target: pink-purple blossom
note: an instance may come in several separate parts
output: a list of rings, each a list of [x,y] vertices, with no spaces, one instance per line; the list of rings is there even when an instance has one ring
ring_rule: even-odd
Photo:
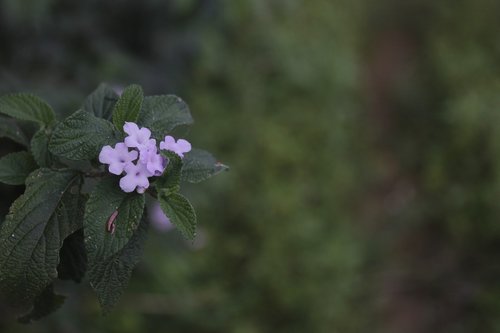
[[[129,163],[125,168],[126,175],[120,179],[120,186],[123,191],[129,193],[135,190],[139,193],[144,193],[149,186],[149,177],[154,175],[148,171],[145,164],[138,161],[137,164]]]
[[[165,136],[164,141],[160,142],[160,149],[165,150],[171,151],[175,153],[180,157],[182,158],[184,157],[184,153],[191,151],[191,144],[186,140],[182,139],[178,139],[177,141],[171,136]]]
[[[155,176],[160,176],[164,172],[166,164],[167,164],[164,158],[159,154],[150,154],[148,158],[146,163],[146,167],[149,172]]]
[[[146,145],[139,149],[140,159],[141,163],[146,164],[147,168],[153,175],[158,176],[162,174],[165,168],[165,160],[158,152],[155,139],[150,139]]]
[[[117,175],[125,174],[120,180],[120,188],[125,192],[129,193],[135,191],[143,194],[150,185],[149,178],[162,175],[166,168],[168,161],[159,153],[156,140],[151,138],[151,131],[144,127],[140,128],[136,123],[130,122],[126,122],[123,128],[127,136],[124,141],[116,144],[114,148],[110,146],[104,146],[99,155],[99,161],[104,164],[108,164],[110,173]],[[191,150],[191,144],[187,141],[183,139],[176,140],[170,136],[166,136],[164,141],[160,142],[160,148],[174,152],[182,158],[184,154]]]
[[[125,143],[128,147],[133,148],[138,148],[140,149],[148,145],[151,135],[151,131],[145,127],[139,128],[137,124],[130,122],[125,122],[123,129],[129,135],[125,139]]]
[[[149,139],[148,142],[141,147],[139,147],[139,151],[140,159],[142,163],[146,163],[149,159],[150,155],[157,154],[157,150],[156,141],[155,139]]]
[[[118,175],[122,174],[126,166],[133,161],[138,157],[138,151],[129,151],[127,146],[123,143],[117,143],[114,148],[108,145],[103,147],[100,153],[99,157],[99,161],[104,164],[109,164],[109,172],[113,174]]]

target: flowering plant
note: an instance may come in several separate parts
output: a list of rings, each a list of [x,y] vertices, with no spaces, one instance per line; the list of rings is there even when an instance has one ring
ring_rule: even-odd
[[[135,190],[142,195],[149,186],[149,177],[158,176],[162,175],[170,159],[162,157],[158,152],[155,139],[151,139],[151,131],[146,128],[139,128],[137,124],[130,122],[126,122],[123,129],[128,135],[123,142],[117,143],[114,148],[108,145],[103,147],[99,156],[99,161],[105,164],[109,164],[109,172],[116,175],[120,175],[125,171],[127,175],[120,179],[120,186],[123,191],[129,193]],[[183,139],[176,140],[171,136],[165,136],[165,140],[160,143],[160,149],[171,151],[183,158],[185,153],[191,151],[191,144],[187,141]],[[129,148],[134,148],[138,150],[129,151]],[[137,163],[132,162],[138,158]]]
[[[22,315],[21,320],[27,322],[48,314],[61,306],[64,297],[54,293],[54,284],[58,279],[79,282],[85,277],[96,292],[104,312],[109,311],[119,299],[141,255],[148,223],[145,214],[145,193],[158,200],[162,209],[176,228],[188,239],[195,238],[196,216],[191,203],[179,193],[181,181],[197,183],[228,169],[208,152],[192,148],[188,140],[173,138],[194,122],[186,103],[174,95],[143,96],[142,88],[136,85],[128,86],[120,97],[103,83],[88,97],[80,109],[62,121],[57,120],[53,109],[38,97],[28,94],[12,94],[0,97],[0,131],[0,137],[6,137],[26,147],[25,151],[8,154],[0,159],[0,182],[12,185],[26,185],[25,193],[13,203],[7,216],[0,226],[0,300]],[[24,130],[26,122],[38,123],[38,130],[31,136]]]

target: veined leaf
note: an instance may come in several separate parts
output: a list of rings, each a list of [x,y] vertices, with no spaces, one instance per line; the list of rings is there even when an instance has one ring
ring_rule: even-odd
[[[185,238],[193,240],[196,234],[196,215],[194,209],[188,200],[179,193],[169,193],[161,190],[158,194],[158,200],[163,211],[169,219],[183,235]]]
[[[29,145],[29,141],[14,119],[9,118],[0,116],[0,137],[5,137],[14,141],[22,145],[27,146]]]
[[[26,179],[30,173],[37,169],[37,166],[31,154],[23,151],[24,152],[17,152],[9,154],[5,156],[0,159],[0,182],[11,185],[23,185]]]
[[[55,114],[51,107],[44,101],[35,95],[23,93],[16,94],[10,94],[0,97],[0,112],[16,119],[36,122],[47,126],[55,120]]]
[[[86,99],[83,106],[84,110],[94,114],[96,117],[105,119],[110,120],[112,116],[113,109],[119,97],[116,93],[112,88],[105,84],[100,84],[97,89],[92,92]]]
[[[165,191],[171,193],[178,192],[180,188],[180,181],[182,165],[182,161],[180,157],[176,154],[174,152],[161,150],[161,154],[167,159],[168,163],[166,168],[162,175],[156,181],[154,185],[158,191]]]
[[[113,122],[116,128],[123,132],[123,126],[125,122],[137,122],[144,98],[142,88],[137,85],[131,85],[126,88],[118,101],[115,106],[113,112]]]
[[[145,196],[135,193],[126,193],[121,190],[119,186],[117,177],[110,176],[99,183],[92,192],[85,208],[84,227],[85,239],[85,243],[90,267],[100,260],[106,259],[122,249],[132,236],[135,230],[138,226],[143,214],[145,203]],[[109,222],[112,215],[115,221]]]
[[[173,95],[161,95],[157,96],[149,96],[144,99],[143,106],[143,110],[138,121],[139,124],[150,129],[157,140],[163,140],[165,136],[179,126],[187,126],[193,124],[193,119],[186,103],[178,97]]]
[[[0,229],[0,295],[15,308],[24,309],[32,304],[34,300],[57,276],[56,268],[59,262],[59,251],[63,243],[64,238],[82,226],[81,217],[78,210],[80,195],[81,177],[76,173],[70,170],[58,170],[40,169],[33,172],[26,181],[26,192],[12,204],[10,211]]]
[[[80,160],[93,159],[97,157],[102,147],[106,145],[112,145],[118,142],[112,124],[106,120],[98,118],[86,111],[81,110],[76,112],[65,120],[57,125],[54,130],[49,145],[49,151],[55,155],[71,160]]]
[[[146,219],[142,219],[141,223],[128,242],[121,250],[109,257],[97,262],[90,268],[88,273],[91,285],[97,294],[103,313],[108,313],[117,302],[123,293],[127,285],[133,270],[142,256],[145,241],[148,227]]]
[[[219,162],[214,158],[212,154],[206,151],[199,149],[194,149],[186,154],[183,161],[181,180],[193,183],[198,183],[218,174],[218,173],[229,170],[229,167]]]
[[[31,151],[36,162],[40,167],[50,167],[53,161],[53,156],[50,152],[48,148],[50,137],[45,128],[42,128],[34,134],[31,140]]]
[[[126,286],[132,270],[141,255],[142,241],[144,231],[140,229],[139,225],[144,212],[145,202],[145,197],[136,193],[126,193],[120,190],[117,177],[111,176],[101,181],[92,192],[85,208],[84,228],[85,246],[88,258],[88,275],[90,283],[96,292],[104,312],[108,311],[118,300]]]

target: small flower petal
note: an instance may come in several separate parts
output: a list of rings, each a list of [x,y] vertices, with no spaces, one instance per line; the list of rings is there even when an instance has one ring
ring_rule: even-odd
[[[124,132],[130,135],[134,135],[135,133],[139,131],[139,129],[138,125],[132,122],[125,122],[124,126],[123,127]]]
[[[179,139],[177,142],[178,149],[184,153],[190,152],[192,147],[191,145],[188,141],[183,139]]]
[[[109,167],[109,172],[116,175],[120,175],[123,173],[125,165],[122,163],[111,163]]]
[[[111,146],[107,145],[102,148],[100,153],[99,156],[99,162],[103,163],[104,164],[109,164],[113,162],[114,160],[115,151],[114,150]]]
[[[174,138],[171,136],[166,136],[164,140],[165,141],[160,142],[160,149],[165,150],[171,151],[175,153],[181,158],[185,155],[183,154],[189,152],[191,149],[191,145],[187,140],[181,139],[180,139],[176,142]]]
[[[128,193],[133,191],[137,188],[141,188],[137,190],[144,191],[149,187],[149,182],[148,177],[151,177],[153,174],[149,172],[144,164],[139,162],[136,164],[131,163],[125,166],[125,172],[128,174],[120,179],[120,186],[122,190]]]
[[[191,151],[191,145],[188,141],[183,139],[179,139],[177,142],[177,149],[176,153],[182,158],[184,155],[184,153]]]
[[[140,148],[148,144],[151,136],[151,131],[146,128],[139,128],[137,124],[130,122],[126,122],[123,128],[128,135],[124,141],[126,146],[130,148]]]
[[[133,176],[132,175],[128,175],[121,178],[119,183],[120,187],[124,192],[128,193],[133,192],[136,188],[137,185]]]
[[[104,146],[101,150],[99,157],[99,161],[104,164],[108,164],[110,173],[120,175],[123,171],[126,165],[137,159],[138,153],[135,151],[129,151],[124,143],[117,143],[113,149],[111,146]]]
[[[157,150],[156,141],[155,139],[149,139],[148,143],[142,147],[140,149],[140,161],[143,163],[147,163],[147,162],[150,157],[150,155],[154,155],[157,154]]]
[[[151,154],[149,158],[146,165],[148,171],[154,175],[155,176],[160,176],[163,172],[165,170],[165,166],[164,159],[160,154]]]
[[[165,136],[164,141],[160,142],[160,149],[165,150],[172,150],[173,152],[173,147],[174,149],[176,143],[175,139],[171,136]]]

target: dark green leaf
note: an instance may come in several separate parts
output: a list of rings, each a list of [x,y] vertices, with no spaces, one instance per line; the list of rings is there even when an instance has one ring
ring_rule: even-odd
[[[5,137],[10,139],[22,145],[27,146],[29,145],[29,141],[14,119],[9,118],[0,116],[0,137]]]
[[[109,257],[97,262],[90,268],[88,273],[91,285],[96,292],[104,314],[108,313],[117,302],[123,293],[127,285],[134,268],[141,258],[147,233],[147,224],[146,219],[142,219],[141,223],[127,244],[118,252]]]
[[[80,283],[84,276],[87,269],[87,257],[85,249],[83,229],[80,229],[66,238],[60,251],[60,262],[57,269],[58,273],[58,278],[62,280],[72,280],[78,283]]]
[[[108,258],[125,246],[137,227],[143,214],[145,203],[145,196],[135,193],[126,193],[121,190],[119,186],[117,177],[110,176],[102,181],[94,188],[86,205],[85,212],[84,223],[85,243],[90,266],[95,265],[99,261]],[[111,216],[117,212],[116,219],[113,224],[115,231],[111,231],[111,223],[108,227],[108,222]]]
[[[176,226],[179,231],[188,239],[194,239],[196,232],[196,215],[194,209],[187,199],[178,193],[169,194],[168,192],[160,191],[158,194],[158,198],[161,208],[172,224]]]
[[[158,191],[165,191],[171,193],[178,192],[180,187],[180,181],[182,165],[182,161],[180,157],[176,154],[172,152],[168,151],[161,151],[161,154],[165,157],[168,162],[167,166],[161,177],[157,179],[154,185]]]
[[[48,148],[50,137],[46,129],[43,128],[35,133],[31,140],[31,151],[35,160],[40,167],[51,167],[53,160],[53,155],[49,152]]]
[[[0,97],[0,112],[16,119],[36,122],[46,126],[55,120],[55,114],[51,107],[45,102],[35,95],[23,93],[11,94]]]
[[[54,312],[60,308],[63,304],[65,300],[65,296],[55,294],[53,284],[50,284],[35,299],[33,308],[30,313],[18,319],[20,323],[29,323],[40,319]]]
[[[160,95],[158,96],[149,96],[144,99],[143,106],[143,110],[139,118],[138,123],[150,129],[157,140],[163,140],[165,136],[179,126],[187,126],[192,124],[193,122],[188,106],[183,100],[176,96],[172,95]]]
[[[33,300],[57,277],[57,268],[59,261],[59,251],[66,236],[70,234],[80,227],[82,223],[79,216],[79,210],[74,208],[79,206],[81,181],[81,176],[70,170],[59,170],[39,169],[32,173],[26,181],[26,192],[13,203],[0,231],[0,295],[14,307],[22,309],[32,304]]]
[[[223,171],[229,170],[229,167],[217,161],[209,152],[199,149],[194,149],[186,154],[183,160],[183,163],[181,179],[192,183],[197,183],[207,179]]]
[[[137,122],[144,98],[142,88],[137,85],[131,85],[126,88],[118,101],[115,106],[113,112],[113,122],[116,128],[122,131],[125,122]]]
[[[115,135],[112,124],[106,120],[98,118],[86,111],[80,110],[75,113],[62,122],[57,125],[54,130],[49,145],[49,151],[55,155],[71,160],[95,159],[104,145],[114,145],[118,140]]]
[[[0,159],[0,182],[11,185],[23,185],[25,181],[29,174],[35,170],[37,166],[31,154],[27,152],[15,152],[17,153],[12,153],[5,156]]]
[[[140,257],[140,249],[142,249],[142,237],[143,230],[138,226],[144,213],[145,197],[136,193],[127,194],[120,189],[117,177],[108,177],[100,182],[92,192],[86,206],[84,222],[85,245],[88,258],[88,274],[90,283],[96,292],[104,312],[108,311],[116,302],[121,295],[130,277],[131,272]]]
[[[84,110],[94,114],[96,117],[103,118],[109,120],[111,119],[113,110],[117,101],[118,101],[119,97],[112,88],[105,84],[100,84],[98,88],[94,91],[86,99],[83,108]]]
[[[94,170],[92,164],[90,161],[86,160],[70,160],[63,158],[59,158],[58,161],[62,163],[65,167],[75,170],[77,170],[83,173],[91,173],[95,171],[95,168]]]

